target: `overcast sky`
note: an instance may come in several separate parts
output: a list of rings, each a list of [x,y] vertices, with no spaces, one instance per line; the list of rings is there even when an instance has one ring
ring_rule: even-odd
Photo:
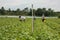
[[[31,8],[31,4],[35,5],[34,6],[34,8],[48,8],[46,9],[50,8],[54,9],[56,11],[60,11],[60,0],[0,0],[0,9],[2,6],[6,9],[10,8],[16,10],[17,8],[24,9],[26,7]]]

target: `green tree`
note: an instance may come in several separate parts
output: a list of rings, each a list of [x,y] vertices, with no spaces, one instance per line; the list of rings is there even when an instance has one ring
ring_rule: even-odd
[[[51,8],[48,9],[49,16],[51,16]]]
[[[26,8],[24,8],[22,12],[24,16],[25,15],[28,15],[29,11],[27,6]]]
[[[43,15],[46,11],[46,8],[41,9],[43,10]]]
[[[5,10],[3,6],[1,9],[1,15],[5,15]]]
[[[12,12],[10,8],[7,10],[7,15],[11,15]]]
[[[30,7],[30,10],[28,14],[28,15],[32,16],[32,9]],[[36,11],[37,10],[33,9],[33,15],[36,16]]]
[[[42,15],[43,13],[46,17],[48,13],[47,12],[46,8],[42,8]]]
[[[19,7],[16,11],[15,15],[20,15],[20,10]]]
[[[29,15],[32,16],[32,9],[30,7]]]
[[[55,15],[53,10],[50,8],[48,10],[49,16],[54,16]]]
[[[0,16],[1,14],[1,8],[0,10]]]
[[[38,8],[35,13],[37,17],[38,16],[42,16],[43,10],[40,8]]]

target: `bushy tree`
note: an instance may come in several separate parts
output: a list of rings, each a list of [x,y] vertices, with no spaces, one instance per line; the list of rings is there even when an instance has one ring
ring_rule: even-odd
[[[40,8],[37,9],[35,14],[37,15],[35,16],[41,16],[43,12],[44,11]]]
[[[4,7],[2,7],[0,13],[1,11],[1,15],[4,15],[5,14],[5,10]]]
[[[0,15],[27,15],[32,16],[32,10],[31,8],[29,9],[27,8],[29,7],[27,7],[22,10],[21,11],[18,7],[16,10],[11,10],[10,8],[7,10],[6,11],[4,7],[1,7],[0,11]],[[36,8],[38,9],[33,9],[33,13],[35,13],[33,15],[36,16],[42,16],[43,13],[45,16],[58,16],[60,13],[60,12],[54,12],[54,9],[53,11],[50,7],[47,11],[46,8]]]

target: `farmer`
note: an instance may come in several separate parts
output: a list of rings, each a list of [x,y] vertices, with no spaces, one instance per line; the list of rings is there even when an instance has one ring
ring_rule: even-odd
[[[45,21],[45,17],[43,13],[42,18],[42,22],[44,22]]]
[[[26,17],[24,16],[19,16],[20,20],[21,21],[25,21]]]

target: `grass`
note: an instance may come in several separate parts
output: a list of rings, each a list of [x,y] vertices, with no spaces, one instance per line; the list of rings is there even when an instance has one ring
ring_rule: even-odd
[[[60,40],[60,19],[55,18],[57,19],[53,18],[55,19],[50,18],[49,20],[49,18],[45,20],[44,24],[41,20],[42,19],[36,19],[34,22],[34,32],[32,34],[32,19],[26,19],[26,21],[24,22],[19,21],[19,19],[17,18],[0,18],[0,40]]]

